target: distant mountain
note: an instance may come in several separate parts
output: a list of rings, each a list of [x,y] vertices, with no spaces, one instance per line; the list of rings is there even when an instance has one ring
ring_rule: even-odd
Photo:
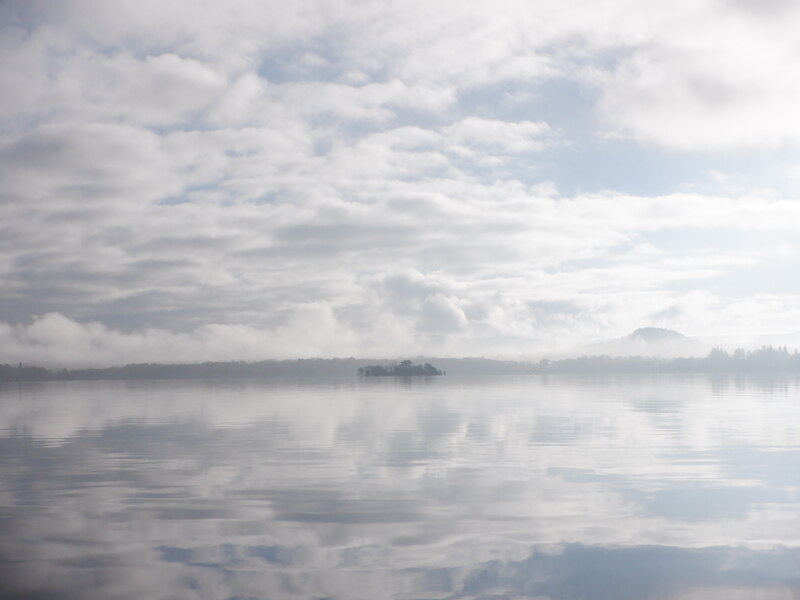
[[[630,334],[622,338],[608,342],[596,344],[578,349],[574,354],[621,356],[642,356],[646,357],[651,356],[667,358],[688,357],[697,357],[707,355],[711,347],[704,343],[686,336],[679,332],[670,329],[653,327],[638,328]]]
[[[652,344],[671,343],[680,342],[691,339],[677,331],[664,328],[650,327],[638,328],[625,339],[631,340],[640,340],[645,343]]]

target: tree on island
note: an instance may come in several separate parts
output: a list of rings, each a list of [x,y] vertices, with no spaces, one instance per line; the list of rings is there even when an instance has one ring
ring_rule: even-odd
[[[436,368],[428,362],[421,365],[415,365],[409,360],[403,360],[399,364],[383,365],[367,365],[358,369],[358,375],[363,376],[440,376],[446,373]]]

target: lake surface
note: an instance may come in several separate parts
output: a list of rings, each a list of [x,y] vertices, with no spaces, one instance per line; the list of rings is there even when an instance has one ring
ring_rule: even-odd
[[[322,379],[219,382],[75,382],[11,385],[0,388],[0,596],[4,599],[388,599],[513,598],[611,600],[800,599],[800,383],[790,380],[740,380],[666,375],[604,378],[550,377]]]

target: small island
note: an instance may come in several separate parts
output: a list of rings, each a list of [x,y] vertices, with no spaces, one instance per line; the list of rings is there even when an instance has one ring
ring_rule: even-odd
[[[367,365],[358,369],[358,375],[370,377],[377,376],[441,376],[445,374],[444,371],[438,369],[429,363],[425,363],[422,365],[415,365],[409,360],[405,360],[397,364],[385,365]]]

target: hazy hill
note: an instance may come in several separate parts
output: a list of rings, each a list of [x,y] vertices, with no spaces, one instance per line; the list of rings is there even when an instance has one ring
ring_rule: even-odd
[[[673,330],[664,328],[643,327],[622,338],[604,343],[595,344],[578,349],[572,354],[579,355],[603,355],[624,357],[633,356],[672,358],[706,356],[710,350],[711,346]]]

